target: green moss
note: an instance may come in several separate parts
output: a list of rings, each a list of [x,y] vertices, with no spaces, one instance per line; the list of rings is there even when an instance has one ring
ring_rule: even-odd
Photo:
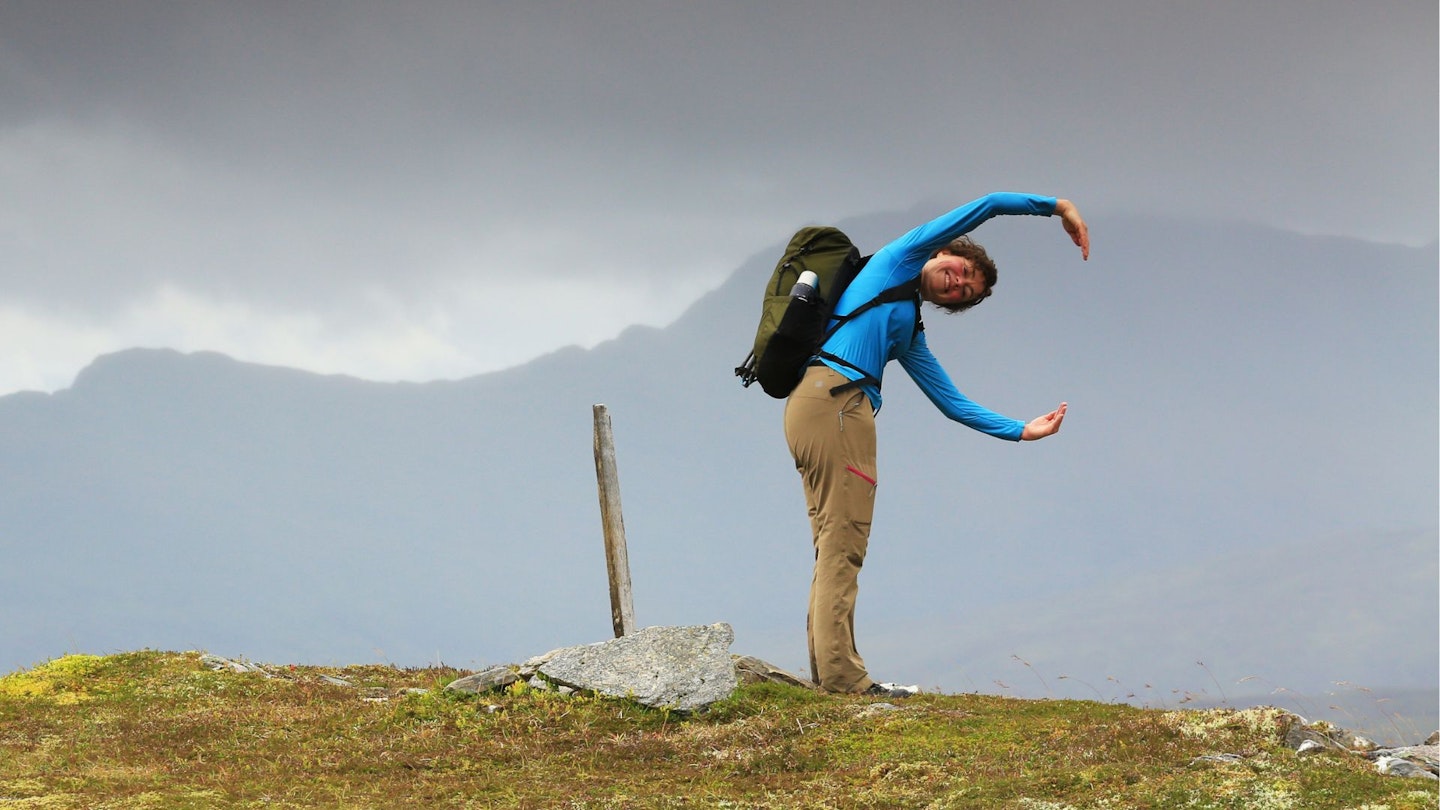
[[[87,699],[90,695],[91,680],[99,672],[107,667],[106,659],[99,656],[75,654],[58,658],[32,669],[11,674],[0,679],[0,697],[23,698],[46,698],[62,703],[73,703]]]
[[[1377,775],[1368,761],[1343,755],[1298,757],[1279,741],[1286,716],[1270,711],[1167,712],[1085,701],[1027,701],[976,695],[923,695],[882,711],[870,700],[776,685],[745,686],[707,711],[686,717],[609,697],[569,697],[529,688],[469,697],[442,687],[460,673],[446,669],[267,667],[270,675],[208,670],[197,653],[145,652],[103,657],[73,655],[0,680],[0,807],[202,807],[773,808],[1029,808],[1035,810],[1147,808],[1434,808],[1437,796],[1407,780]],[[1202,754],[1243,753],[1237,763],[1196,762]],[[356,687],[334,686],[320,676],[344,677]]]

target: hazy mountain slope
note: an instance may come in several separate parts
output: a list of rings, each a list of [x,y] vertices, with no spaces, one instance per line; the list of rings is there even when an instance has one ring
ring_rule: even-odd
[[[512,370],[453,382],[388,385],[239,363],[217,355],[138,350],[101,357],[65,392],[0,397],[2,670],[73,650],[197,647],[267,660],[489,663],[607,636],[609,617],[591,447],[592,404],[607,403],[614,419],[638,619],[643,624],[732,621],[742,650],[800,669],[810,552],[802,499],[780,431],[782,403],[738,386],[729,372],[746,351],[775,246],[760,246],[754,259],[667,329],[636,328],[592,350],[566,349]],[[1381,555],[1392,533],[1435,533],[1437,478],[1436,251],[1300,236],[1244,226],[1096,218],[1094,258],[1084,265],[1050,220],[992,221],[979,233],[1001,264],[996,298],[958,319],[927,310],[928,339],[964,392],[998,410],[1026,419],[1068,399],[1072,411],[1059,438],[1017,447],[947,423],[892,365],[880,420],[882,488],[860,610],[861,647],[880,676],[927,678],[951,690],[1002,676],[966,664],[1028,650],[1079,650],[1086,635],[1117,632],[1114,650],[1145,650],[1155,639],[1280,683],[1369,676],[1345,670],[1367,655],[1399,685],[1434,668],[1436,584],[1390,573],[1435,570],[1434,543]],[[1333,623],[1333,658],[1267,657],[1276,636],[1311,620],[1272,614],[1316,586],[1373,593]],[[1249,571],[1228,593],[1212,579],[1175,581],[1188,598],[1158,601],[1154,577],[1219,562]],[[1222,650],[1195,611],[1243,612],[1268,609],[1267,620],[1230,627]],[[871,248],[921,215],[872,218],[846,226]],[[1162,677],[1156,660],[1128,653],[1098,673],[1133,681]],[[1335,568],[1329,537],[1378,550]],[[1146,621],[1111,632],[1084,620],[1139,610]],[[1252,584],[1298,555],[1261,600]],[[1382,620],[1421,640],[1398,651]],[[1036,609],[1072,619],[1037,623]],[[1354,582],[1324,580],[1348,569]]]

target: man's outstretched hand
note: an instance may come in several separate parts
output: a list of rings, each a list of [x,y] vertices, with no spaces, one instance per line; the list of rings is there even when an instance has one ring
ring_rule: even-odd
[[[1021,441],[1027,441],[1037,440],[1054,434],[1059,430],[1069,404],[1062,402],[1056,410],[1035,419],[1026,424],[1022,432]]]
[[[1089,248],[1088,228],[1075,205],[1067,199],[1058,199],[1055,208],[1055,215],[1062,218],[1062,224],[1074,243],[1082,249],[1082,260],[1088,260]]]

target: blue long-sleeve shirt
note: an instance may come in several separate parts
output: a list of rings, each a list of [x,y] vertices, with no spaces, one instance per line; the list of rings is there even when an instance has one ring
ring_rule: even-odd
[[[868,372],[879,381],[888,362],[897,359],[915,383],[946,417],[993,436],[1018,442],[1025,423],[1000,415],[974,402],[961,393],[929,349],[923,331],[916,331],[914,305],[908,300],[877,306],[838,328],[822,349]],[[836,314],[847,314],[888,288],[918,277],[924,264],[942,247],[997,215],[1054,215],[1056,198],[1004,192],[988,194],[914,229],[877,251],[836,303]],[[877,384],[865,383],[860,386],[877,412],[883,401]],[[824,363],[850,379],[861,379],[861,373],[826,359]]]

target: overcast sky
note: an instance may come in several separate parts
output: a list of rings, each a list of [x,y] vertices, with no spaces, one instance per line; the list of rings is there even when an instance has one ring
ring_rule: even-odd
[[[567,344],[593,345],[637,321],[662,326],[746,259],[803,224],[1010,189],[1071,197],[1093,222],[1125,212],[1246,220],[1303,231],[1422,245],[1437,238],[1437,9],[1434,0],[1234,2],[705,2],[84,2],[0,0],[0,392],[63,389],[95,355],[137,345],[219,350],[244,360],[385,380],[455,378],[515,364]],[[1097,229],[1094,259],[1109,249]]]

